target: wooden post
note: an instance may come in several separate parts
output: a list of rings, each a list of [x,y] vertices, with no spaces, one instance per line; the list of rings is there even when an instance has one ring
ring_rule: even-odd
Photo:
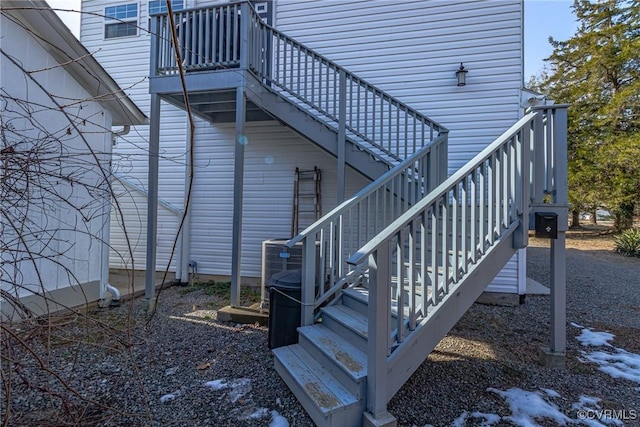
[[[241,86],[236,89],[236,127],[234,165],[234,186],[233,207],[232,230],[232,250],[231,283],[231,299],[230,303],[231,307],[240,307],[241,268],[242,240],[242,218],[244,163],[244,158],[245,146],[248,142],[245,132],[246,106],[246,100],[244,92],[244,88]]]
[[[159,136],[161,100],[159,94],[151,93],[150,116],[149,150],[148,159],[148,186],[147,209],[147,236],[146,259],[145,288],[145,299],[149,301],[149,310],[153,309],[153,299],[155,295],[155,278],[157,246],[157,217],[158,195],[159,153]]]

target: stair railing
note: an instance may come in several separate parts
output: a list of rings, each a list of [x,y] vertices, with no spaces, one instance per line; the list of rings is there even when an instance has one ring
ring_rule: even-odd
[[[265,84],[275,87],[308,106],[329,121],[339,126],[344,122],[345,129],[349,134],[366,142],[384,154],[398,161],[408,157],[446,129],[436,122],[318,53],[265,23],[257,14],[253,11],[250,26],[250,40],[249,67]]]
[[[268,87],[302,106],[323,119],[325,123],[347,136],[375,156],[383,157],[392,162],[402,161],[447,129],[436,122],[318,53],[273,28],[263,21],[248,1],[176,11],[171,17],[164,13],[150,16],[152,33],[151,62],[151,76],[176,75],[180,66],[187,72],[220,70],[238,68],[250,70]],[[182,63],[177,65],[173,49],[170,20],[174,19]]]
[[[354,270],[362,271],[369,289],[369,307],[368,332],[369,348],[367,381],[369,409],[374,413],[383,413],[389,398],[387,384],[388,359],[394,351],[410,350],[409,338],[418,325],[434,314],[440,305],[458,291],[463,278],[486,257],[501,239],[512,235],[514,248],[521,248],[527,245],[530,207],[543,192],[550,194],[566,194],[566,105],[544,107],[530,112],[474,158],[372,239],[347,260]],[[397,315],[392,322],[392,306]]]
[[[440,184],[447,176],[448,132],[444,132],[430,143],[374,181],[317,221],[287,243],[287,247],[291,248],[299,242],[303,243],[303,255],[302,324],[306,325],[314,322],[319,307],[330,299],[334,298],[349,284],[354,285],[353,280],[361,280],[361,275],[347,263],[347,259],[358,249],[393,222],[407,210]]]

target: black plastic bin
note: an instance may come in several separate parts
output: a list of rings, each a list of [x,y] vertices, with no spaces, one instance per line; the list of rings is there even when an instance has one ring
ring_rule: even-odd
[[[288,271],[282,271],[273,275],[269,280],[267,284],[269,291],[269,316],[268,347],[272,349],[298,343],[298,337],[297,329],[300,325],[301,303],[301,284],[302,280],[301,270],[290,270]]]

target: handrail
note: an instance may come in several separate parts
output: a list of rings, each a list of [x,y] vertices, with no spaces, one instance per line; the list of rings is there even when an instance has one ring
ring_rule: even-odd
[[[297,243],[309,236],[318,232],[329,219],[334,218],[344,213],[361,202],[361,200],[371,195],[399,175],[405,173],[405,169],[409,168],[418,161],[433,150],[439,150],[438,159],[442,159],[441,154],[439,154],[447,151],[447,137],[444,133],[432,141],[395,166],[380,177],[369,184],[316,221],[286,243],[287,248],[291,248]],[[430,174],[426,177],[428,181],[426,187],[429,190],[435,188],[435,182],[441,182],[447,174],[447,167],[446,162],[436,164],[429,170]],[[433,178],[438,176],[440,179]]]
[[[413,206],[400,217],[392,223],[350,257],[347,261],[349,264],[356,265],[365,262],[365,258],[378,248],[383,242],[387,241],[396,234],[398,230],[405,226],[427,207],[431,205],[453,189],[463,179],[469,175],[469,171],[475,170],[490,158],[496,151],[499,148],[516,135],[524,126],[532,121],[537,114],[532,112],[527,114],[516,123],[492,143],[486,147],[462,168],[457,171],[437,187],[428,195]]]
[[[344,202],[286,243],[288,249],[302,241],[303,251],[303,286],[302,290],[303,306],[303,324],[311,324],[318,315],[318,308],[329,300],[338,296],[345,286],[351,286],[362,279],[346,262],[347,258],[359,248],[421,199],[447,177],[447,133],[443,133],[432,142],[370,184],[348,200]]]
[[[330,121],[341,123],[341,114],[345,121],[346,130],[354,137],[365,141],[383,153],[399,161],[410,155],[441,132],[447,131],[445,127],[315,51],[263,22],[254,11],[251,25],[249,67],[267,85],[278,88],[309,107]]]
[[[401,359],[398,353],[413,348],[412,334],[433,316],[438,316],[447,301],[464,292],[461,287],[466,277],[476,271],[482,261],[493,262],[492,254],[501,255],[503,262],[514,250],[527,246],[530,211],[557,209],[559,225],[566,224],[566,183],[566,105],[552,105],[531,111],[459,170],[407,210],[393,222],[349,257],[347,263],[363,276],[362,280],[369,291],[368,329],[367,334],[369,342],[367,373],[370,393],[366,399],[373,404],[372,412],[384,410],[389,397],[386,385],[389,364]]]

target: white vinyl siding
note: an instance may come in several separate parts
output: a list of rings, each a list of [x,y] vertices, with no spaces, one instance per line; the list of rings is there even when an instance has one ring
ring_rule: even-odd
[[[522,81],[522,0],[461,1],[425,0],[394,2],[384,0],[358,1],[277,0],[275,4],[275,23],[278,29],[338,63],[450,129],[449,172],[453,172],[520,118],[519,98]],[[317,165],[322,171],[323,213],[335,205],[336,160],[276,121],[247,124],[248,143],[246,150],[243,218],[242,275],[260,276],[260,242],[265,239],[287,237],[290,233],[294,167],[310,169]],[[199,273],[230,274],[233,179],[233,144],[235,133],[233,124],[213,125],[198,120],[194,193],[192,211],[191,258],[197,262]],[[144,78],[149,72],[149,37],[144,34],[132,41],[103,40],[91,15],[84,14],[82,24],[82,40],[139,106],[148,114],[149,102],[148,87]],[[177,206],[182,207],[184,193],[184,169],[185,133],[184,113],[163,105],[161,137],[160,197]],[[133,177],[146,187],[146,145],[148,127],[138,127],[116,146],[118,170]],[[513,292],[513,278],[517,276],[517,264],[512,262],[497,282],[498,291]],[[347,194],[352,194],[368,183],[358,173],[348,170]],[[170,246],[163,236],[158,238],[158,266],[166,265]],[[469,71],[466,86],[457,87],[455,72],[462,61]],[[168,231],[174,228],[172,215],[159,208],[160,227]],[[139,221],[140,201],[129,211],[133,221]],[[90,12],[98,10],[93,1],[83,0],[83,10]],[[141,2],[140,19],[146,22],[148,2]],[[144,257],[144,244],[136,251],[136,266]],[[202,6],[216,3],[212,1],[198,1],[187,6]]]
[[[0,255],[5,275],[0,283],[1,288],[19,297],[66,289],[90,282],[101,282],[100,291],[105,292],[106,281],[102,269],[108,237],[104,231],[109,212],[107,199],[101,198],[105,193],[87,188],[105,189],[105,176],[100,168],[108,169],[111,147],[111,129],[112,117],[110,111],[91,99],[95,94],[89,92],[41,45],[42,41],[27,29],[0,14],[0,44],[4,53],[17,60],[22,68],[29,71],[39,70],[30,74],[32,79],[26,77],[23,70],[8,60],[0,60],[0,85],[7,99],[24,100],[19,103],[10,101],[2,107],[3,122],[12,124],[19,135],[12,134],[10,129],[2,134],[9,141],[22,141],[22,147],[28,150],[27,144],[40,144],[41,170],[32,176],[28,210],[22,211],[28,219],[23,225],[6,227],[0,223],[0,232],[7,250]],[[31,233],[19,229],[19,233],[27,240],[26,248],[17,239],[13,245],[10,236],[17,237],[15,228],[23,227]],[[62,110],[49,96],[59,100],[78,100],[82,103],[68,102]],[[79,186],[64,180],[60,176],[71,176],[79,180]],[[42,160],[47,157],[63,155],[57,162]],[[52,176],[48,177],[41,171],[54,167]],[[31,110],[27,119],[25,105],[25,100]],[[69,301],[58,301],[64,305]]]

